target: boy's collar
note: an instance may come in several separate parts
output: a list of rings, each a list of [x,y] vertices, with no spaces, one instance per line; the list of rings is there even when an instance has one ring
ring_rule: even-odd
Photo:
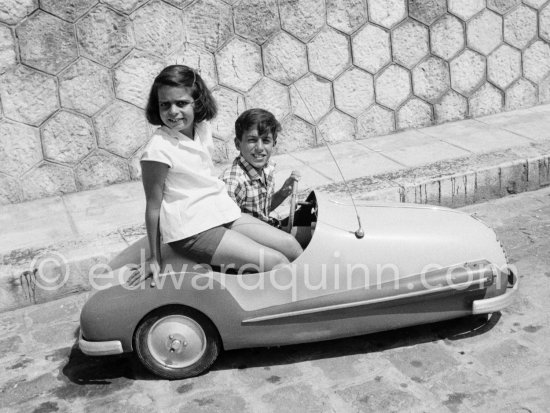
[[[237,158],[239,163],[241,164],[249,175],[251,179],[255,179],[262,180],[262,176],[258,171],[258,170],[251,165],[242,155],[243,154],[239,154],[238,158]],[[262,169],[262,171],[267,171],[270,166],[270,161],[268,161]]]

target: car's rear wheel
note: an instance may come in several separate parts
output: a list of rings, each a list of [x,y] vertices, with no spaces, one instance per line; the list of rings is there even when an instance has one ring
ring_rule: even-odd
[[[180,379],[196,376],[210,367],[217,357],[221,348],[219,336],[216,329],[210,320],[202,314],[189,308],[171,306],[159,309],[149,314],[139,325],[134,336],[134,347],[137,355],[142,364],[153,373],[163,378],[170,379]]]

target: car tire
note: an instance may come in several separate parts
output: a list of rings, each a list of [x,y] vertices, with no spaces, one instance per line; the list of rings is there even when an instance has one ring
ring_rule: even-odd
[[[169,380],[186,378],[195,376],[205,371],[213,364],[221,350],[221,341],[217,330],[211,321],[200,312],[186,307],[171,306],[156,310],[146,316],[138,326],[134,336],[134,349],[139,360],[147,369],[156,375]]]

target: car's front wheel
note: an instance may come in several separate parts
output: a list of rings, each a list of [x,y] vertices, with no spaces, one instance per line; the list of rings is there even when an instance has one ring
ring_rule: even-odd
[[[134,348],[139,359],[146,368],[155,374],[166,379],[181,379],[196,376],[210,367],[217,357],[221,348],[219,336],[216,329],[210,320],[201,313],[188,308],[172,306],[162,308],[152,312],[139,324],[134,336]]]

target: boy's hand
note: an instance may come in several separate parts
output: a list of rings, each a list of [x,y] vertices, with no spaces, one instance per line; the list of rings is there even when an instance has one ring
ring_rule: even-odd
[[[293,170],[290,176],[285,181],[282,186],[280,190],[281,193],[285,198],[292,194],[293,187],[294,183],[299,181],[301,177],[300,172],[296,170]]]

